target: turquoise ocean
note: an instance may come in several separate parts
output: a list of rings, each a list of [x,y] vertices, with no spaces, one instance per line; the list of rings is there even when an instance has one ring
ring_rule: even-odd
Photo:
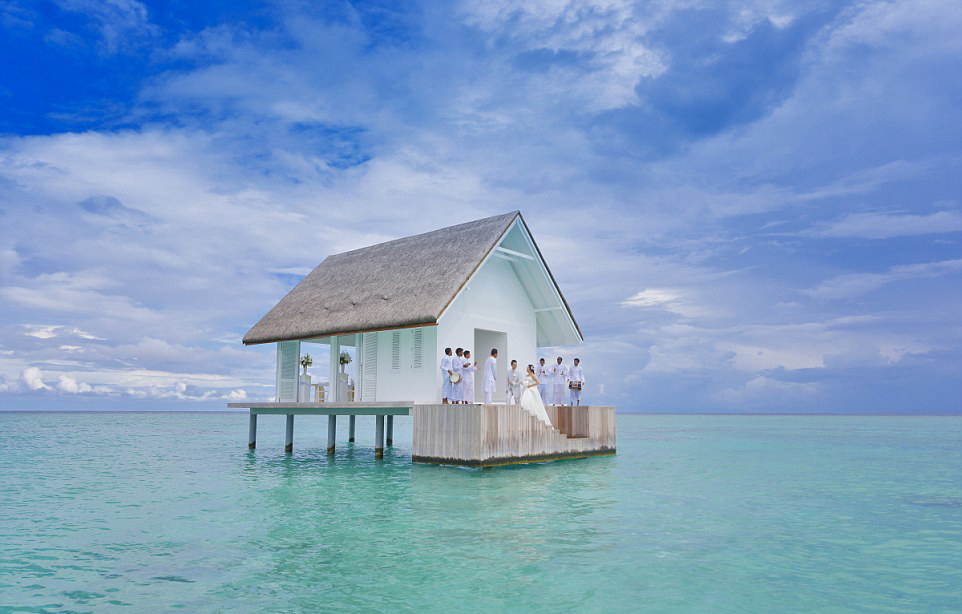
[[[397,418],[396,444],[380,462],[373,458],[373,419],[358,419],[358,444],[346,445],[346,418],[341,420],[336,457],[325,456],[326,419],[297,417],[294,455],[283,454],[284,417],[260,417],[257,451],[246,450],[247,415],[239,413],[0,413],[0,612],[323,612],[738,612],[962,612],[962,417],[696,416],[618,415],[618,456],[484,470],[411,465],[409,419]]]

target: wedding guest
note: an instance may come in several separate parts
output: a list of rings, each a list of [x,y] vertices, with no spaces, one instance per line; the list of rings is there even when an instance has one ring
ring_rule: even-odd
[[[452,368],[452,351],[450,347],[444,349],[444,355],[441,359],[440,364],[440,368],[442,379],[441,395],[443,404],[448,404],[451,393],[451,389],[452,385],[450,379],[450,375],[453,373]]]
[[[493,395],[496,390],[497,359],[498,353],[498,349],[492,349],[490,355],[487,359],[484,367],[483,384],[483,388],[485,403],[489,404],[493,402]]]
[[[465,350],[463,354],[464,359],[463,374],[463,402],[469,404],[474,404],[474,383],[475,385],[474,372],[478,370],[477,362],[472,362],[470,350]]]
[[[543,404],[547,405],[549,400],[548,397],[548,389],[547,382],[550,378],[549,371],[545,364],[545,359],[540,357],[538,366],[536,369],[536,379],[538,380],[537,389]]]
[[[574,358],[573,365],[568,371],[570,394],[569,404],[574,405],[580,405],[585,381],[579,358]]]
[[[552,403],[555,405],[565,405],[565,389],[567,382],[568,372],[567,368],[563,365],[563,358],[559,356],[557,359],[557,363],[552,370],[552,382],[553,386]]]

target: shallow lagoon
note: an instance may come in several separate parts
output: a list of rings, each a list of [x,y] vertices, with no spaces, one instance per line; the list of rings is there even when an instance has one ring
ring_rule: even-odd
[[[342,612],[962,612],[962,418],[618,415],[619,456],[485,470],[411,465],[409,420],[396,419],[396,444],[382,462],[373,460],[373,418],[358,418],[359,444],[347,446],[345,418],[334,459],[325,456],[326,419],[297,418],[294,455],[283,455],[283,417],[260,418],[257,452],[246,451],[247,415],[240,413],[0,413],[0,612],[314,612],[332,607]]]

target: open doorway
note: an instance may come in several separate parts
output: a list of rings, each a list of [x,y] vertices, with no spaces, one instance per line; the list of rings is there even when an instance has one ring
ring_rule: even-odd
[[[490,355],[491,350],[495,348],[500,352],[497,361],[497,384],[493,399],[497,402],[506,402],[506,394],[505,389],[507,377],[508,364],[511,360],[508,356],[507,333],[480,329],[475,329],[474,336],[474,346],[473,353],[477,358],[478,370],[475,374],[475,401],[483,402],[484,398],[483,387],[483,374],[485,362]]]

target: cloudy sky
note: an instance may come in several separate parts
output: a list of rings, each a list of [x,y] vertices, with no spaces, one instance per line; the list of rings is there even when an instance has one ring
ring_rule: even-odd
[[[297,2],[82,0],[9,0],[0,6],[0,385],[0,409],[220,408],[229,399],[259,399],[272,395],[273,357],[269,348],[243,348],[241,335],[312,267],[331,253],[516,209],[522,210],[586,333],[585,347],[563,349],[584,359],[591,401],[639,411],[962,412],[962,6],[948,2],[617,1]]]

